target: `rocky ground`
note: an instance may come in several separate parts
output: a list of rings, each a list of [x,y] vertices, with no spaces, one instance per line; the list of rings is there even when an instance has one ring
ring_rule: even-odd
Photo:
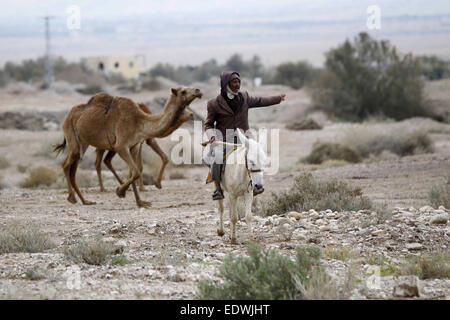
[[[0,152],[11,165],[0,171],[5,189],[0,189],[0,230],[6,230],[13,225],[37,227],[51,238],[56,246],[42,253],[12,253],[0,255],[0,299],[195,299],[199,280],[218,279],[218,269],[227,253],[244,254],[248,240],[247,227],[244,221],[238,221],[238,245],[230,245],[228,222],[223,239],[217,236],[218,217],[214,202],[210,198],[213,186],[203,184],[208,170],[204,167],[171,168],[181,173],[180,179],[163,179],[163,189],[147,186],[148,192],[142,193],[143,199],[153,201],[150,209],[137,209],[131,192],[122,200],[114,194],[115,182],[105,168],[104,173],[108,192],[101,194],[95,184],[82,190],[87,199],[98,202],[93,207],[67,203],[67,192],[64,186],[56,189],[23,189],[19,184],[27,175],[18,166],[32,167],[42,165],[58,168],[60,160],[43,154],[43,145],[61,139],[60,131],[26,131],[8,128],[0,130]],[[263,247],[277,249],[287,255],[294,255],[296,245],[314,244],[323,249],[322,264],[344,289],[349,271],[354,275],[348,297],[354,299],[450,299],[450,279],[431,278],[420,280],[415,276],[405,276],[400,272],[412,259],[446,253],[448,265],[450,227],[448,207],[432,208],[428,206],[428,192],[432,185],[443,182],[450,170],[450,127],[421,119],[414,119],[402,124],[410,127],[433,126],[430,135],[436,146],[436,152],[397,159],[381,159],[358,164],[313,166],[299,164],[298,160],[308,154],[317,139],[332,141],[343,129],[353,125],[330,123],[319,114],[314,115],[324,126],[324,130],[290,131],[283,128],[287,119],[301,115],[308,103],[303,92],[292,91],[289,96],[294,100],[285,105],[286,111],[258,110],[253,115],[254,126],[280,127],[280,172],[265,177],[266,192],[258,197],[255,205],[253,226],[257,242]],[[271,197],[271,193],[288,189],[302,170],[310,171],[317,180],[325,181],[336,177],[358,187],[377,205],[375,210],[351,212],[316,211],[292,212],[266,217],[261,217],[261,205]],[[121,260],[100,266],[72,262],[63,254],[67,245],[78,239],[99,239],[113,244]],[[279,89],[273,87],[256,92],[263,94],[273,94]],[[372,124],[395,130],[396,123]],[[204,105],[197,103],[191,108],[204,114]],[[64,103],[75,103],[79,97],[69,96]],[[10,111],[11,105],[5,101],[0,110]],[[95,172],[91,166],[85,169],[95,180]]]

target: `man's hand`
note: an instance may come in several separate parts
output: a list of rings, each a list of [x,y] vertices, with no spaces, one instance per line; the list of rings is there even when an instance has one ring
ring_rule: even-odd
[[[280,97],[281,97],[281,101],[284,101],[286,96],[286,94],[281,94]]]

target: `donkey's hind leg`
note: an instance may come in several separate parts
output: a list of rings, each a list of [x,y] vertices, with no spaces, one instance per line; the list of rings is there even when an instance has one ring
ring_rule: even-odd
[[[223,199],[219,200],[218,201],[218,209],[220,218],[219,223],[219,227],[217,230],[218,235],[221,237],[224,235],[223,224],[223,216],[224,210]]]

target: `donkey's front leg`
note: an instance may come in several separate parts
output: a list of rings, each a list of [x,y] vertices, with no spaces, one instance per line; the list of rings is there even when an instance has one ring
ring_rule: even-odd
[[[254,241],[254,236],[252,226],[252,209],[253,195],[253,191],[251,190],[250,192],[246,192],[245,195],[244,199],[245,217],[247,225],[249,232],[249,238]]]
[[[236,204],[237,200],[236,197],[232,198],[229,195],[230,213],[230,217],[231,237],[231,244],[237,244],[236,235],[236,224],[238,219],[237,212],[237,207],[236,209],[237,202]]]

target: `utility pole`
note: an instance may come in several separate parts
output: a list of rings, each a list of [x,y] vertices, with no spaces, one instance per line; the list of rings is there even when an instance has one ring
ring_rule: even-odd
[[[53,82],[53,73],[51,61],[50,56],[50,19],[55,18],[51,16],[46,16],[44,17],[45,21],[45,35],[46,43],[45,62],[45,66],[46,74],[45,79],[47,87],[50,87],[52,82]]]

